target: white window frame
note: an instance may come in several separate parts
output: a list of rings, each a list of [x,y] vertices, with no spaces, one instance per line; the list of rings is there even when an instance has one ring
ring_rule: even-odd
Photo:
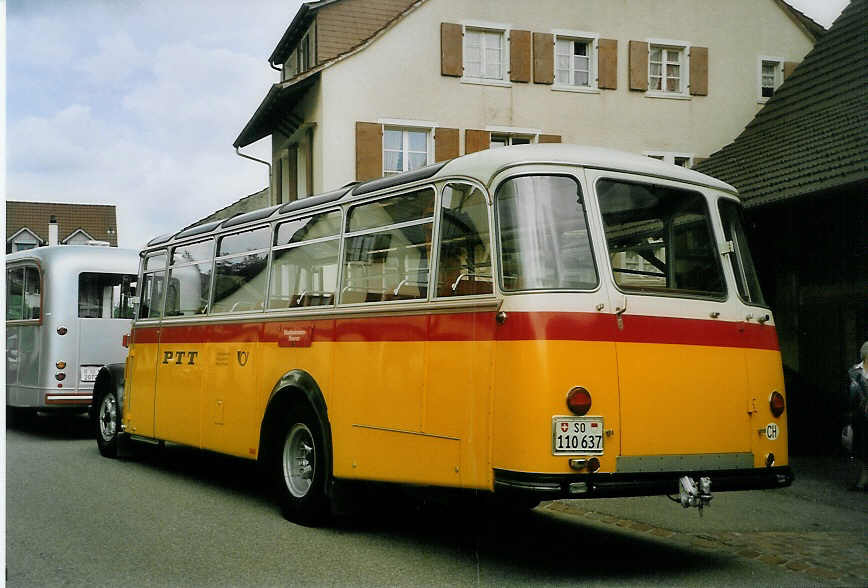
[[[554,36],[554,82],[551,87],[553,91],[567,91],[581,93],[599,93],[598,80],[598,47],[599,35],[596,33],[568,30],[556,29],[551,32]],[[586,42],[588,47],[589,77],[588,86],[581,86],[568,83],[564,84],[557,80],[558,44],[559,40]],[[574,70],[573,58],[571,54],[570,77],[572,78]]]
[[[784,59],[780,57],[774,57],[762,55],[758,57],[757,68],[757,103],[766,103],[770,98],[762,96],[763,84],[763,62],[776,62],[775,77],[775,84],[773,88],[773,96],[783,82],[784,72]]]
[[[695,155],[693,153],[660,151],[644,151],[643,155],[652,158],[657,159],[666,163],[676,165],[675,158],[687,160],[686,165],[678,167],[692,168],[694,164],[694,159]]]
[[[689,76],[690,63],[689,59],[691,44],[684,41],[661,39],[648,39],[648,69],[647,73],[648,83],[648,89],[645,94],[647,97],[658,98],[690,99],[689,88],[690,81]],[[665,90],[666,82],[666,65],[665,52],[667,50],[679,50],[681,57],[679,62],[680,70],[680,91],[674,92]],[[652,89],[651,78],[651,56],[653,48],[661,48],[664,52],[664,59],[662,65],[661,90]]]
[[[512,85],[509,78],[510,66],[509,36],[511,29],[511,25],[496,23],[473,21],[462,22],[462,69],[463,75],[461,79],[463,83],[508,87]],[[467,30],[474,31],[496,33],[500,34],[501,44],[501,59],[500,78],[474,77],[467,75],[465,66],[467,53]],[[485,71],[484,48],[482,54],[482,71]]]
[[[10,244],[13,252],[42,246],[42,241],[37,234],[26,227],[23,227],[7,240],[7,243]],[[19,245],[33,245],[30,247],[25,247],[19,248]]]
[[[426,132],[426,165],[430,165],[434,163],[434,137],[435,131],[439,126],[437,123],[429,121],[398,119],[379,119],[378,123],[382,125],[384,136],[386,130],[398,130],[402,131],[402,169],[401,171],[385,170],[386,159],[385,155],[386,149],[384,138],[381,149],[382,153],[382,176],[391,175],[395,175],[409,171],[409,142],[406,131]]]
[[[511,145],[512,137],[528,138],[531,144],[539,143],[539,137],[541,133],[541,129],[525,128],[506,126],[487,125],[484,130],[488,131],[490,135],[489,148],[491,148],[491,140],[495,135],[504,136],[508,138],[507,146]]]
[[[80,235],[84,236],[83,242],[95,240],[88,232],[81,228],[78,228],[61,241],[61,244],[66,245],[70,244],[71,241]],[[78,240],[82,241],[81,239]]]

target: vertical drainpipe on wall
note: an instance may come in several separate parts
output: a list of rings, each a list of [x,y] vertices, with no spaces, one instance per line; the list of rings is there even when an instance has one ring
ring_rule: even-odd
[[[241,157],[261,163],[268,167],[268,184],[269,194],[270,200],[274,196],[271,192],[272,186],[272,164],[266,161],[241,153],[239,147],[236,147],[235,150],[237,155]]]
[[[48,227],[48,246],[54,246],[58,245],[58,237],[59,229],[56,216],[51,214]]]

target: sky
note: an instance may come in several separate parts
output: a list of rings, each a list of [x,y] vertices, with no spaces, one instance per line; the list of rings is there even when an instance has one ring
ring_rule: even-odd
[[[268,185],[267,167],[236,156],[232,144],[279,74],[266,61],[301,4],[299,0],[10,0],[6,4],[6,147],[5,194],[9,200],[117,204],[119,246],[139,248],[155,235],[173,232]],[[789,0],[791,4],[828,28],[848,0]],[[265,139],[242,151],[270,161],[270,141]]]

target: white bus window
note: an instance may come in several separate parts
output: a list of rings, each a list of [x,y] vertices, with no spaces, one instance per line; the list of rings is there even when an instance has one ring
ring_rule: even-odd
[[[441,201],[440,244],[437,279],[437,293],[439,297],[489,294],[493,293],[488,216],[488,209],[485,197],[481,190],[468,184],[456,184],[447,184],[443,189]]]
[[[737,203],[726,200],[720,200],[719,206],[725,237],[732,245],[732,250],[729,256],[740,296],[746,302],[762,305],[765,304],[759,281],[748,246],[741,209]]]
[[[83,272],[79,276],[78,317],[83,318],[113,318],[128,319],[133,317],[133,306],[130,298],[134,293],[136,276],[128,274],[114,274]]]
[[[165,316],[188,316],[205,314],[210,296],[211,279],[213,271],[212,257],[214,246],[213,239],[194,243],[181,245],[176,247],[172,250],[172,266],[169,273],[166,295]]]
[[[350,230],[361,232],[345,239],[345,258],[340,302],[344,304],[427,298],[427,288],[433,226],[434,189],[426,188],[418,191],[387,198],[358,206],[350,210],[348,223]]]
[[[165,272],[154,272],[144,274],[141,289],[140,301],[138,316],[139,319],[157,318],[162,317],[164,283],[165,277]]]
[[[23,320],[24,276],[23,268],[19,267],[7,270],[6,287],[6,320]]]
[[[160,251],[160,252],[149,254],[145,260],[143,271],[149,272],[150,271],[159,270],[165,268],[167,263],[167,255],[165,251]]]
[[[598,280],[587,226],[586,213],[579,185],[574,178],[563,176],[523,176],[509,179],[499,187],[496,196],[496,208],[499,225],[503,287],[505,291],[566,289],[577,290],[588,290],[596,287]]]
[[[268,249],[271,229],[267,226],[220,238],[214,286],[212,312],[218,313],[263,310],[267,283]]]
[[[330,305],[334,304],[339,258],[339,239],[335,238],[274,251],[271,272],[271,282],[268,309]]]
[[[24,285],[23,318],[26,320],[38,320],[41,315],[41,290],[40,275],[39,270],[35,267],[29,266],[24,268]]]
[[[340,231],[340,223],[341,215],[340,211],[332,211],[310,217],[288,221],[277,226],[274,238],[274,247],[289,245],[337,235]]]
[[[709,213],[704,197],[697,192],[654,185],[611,180],[600,180],[596,187],[602,213],[615,283],[625,291],[719,297],[726,294],[721,269],[713,239]]]

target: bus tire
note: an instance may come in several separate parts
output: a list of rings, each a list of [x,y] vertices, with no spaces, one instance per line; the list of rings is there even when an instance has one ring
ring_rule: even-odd
[[[327,480],[324,437],[318,420],[309,405],[302,403],[296,403],[276,438],[277,444],[274,451],[275,475],[276,489],[281,510],[285,518],[293,522],[307,526],[315,526],[324,523],[331,509],[326,492]]]
[[[97,444],[100,452],[104,457],[113,458],[118,457],[118,440],[120,432],[120,409],[116,391],[108,390],[99,396],[95,404],[96,408],[94,421]]]

